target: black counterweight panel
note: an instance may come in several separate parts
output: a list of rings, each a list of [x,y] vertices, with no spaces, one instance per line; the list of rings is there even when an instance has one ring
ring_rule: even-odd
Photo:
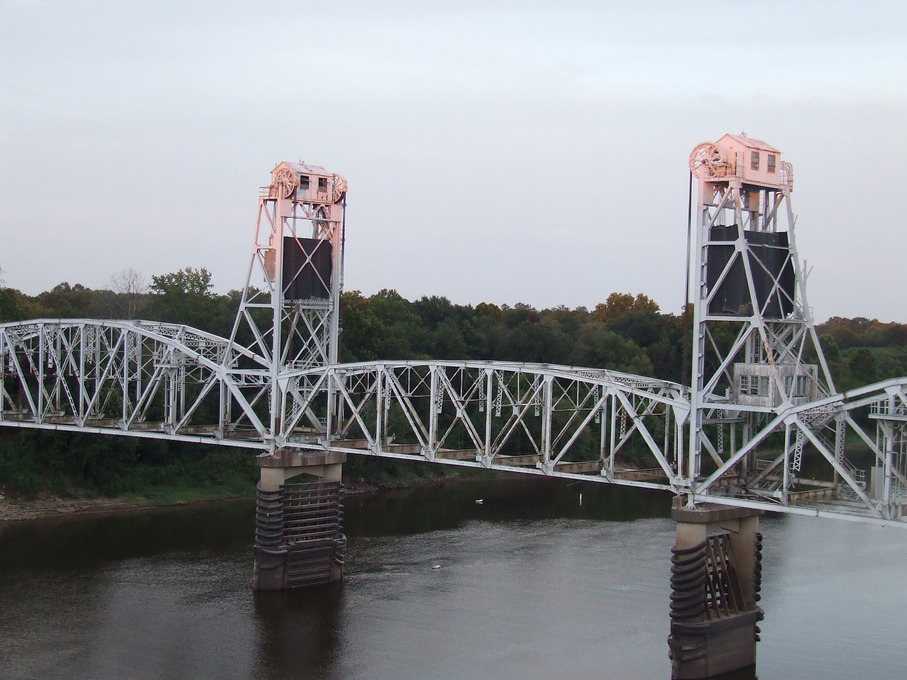
[[[795,288],[795,276],[787,232],[765,232],[743,231],[747,256],[752,273],[756,300],[751,299],[742,258],[734,258],[738,226],[713,226],[710,231],[711,245],[707,246],[706,284],[709,291],[715,293],[709,304],[709,314],[739,316],[750,316],[753,312],[753,302],[761,309],[762,318],[773,319],[784,318],[792,312]],[[723,280],[720,276],[733,258],[729,270]]]
[[[329,299],[332,270],[332,244],[329,240],[305,238],[284,237],[283,266],[283,280],[284,296],[285,300]]]

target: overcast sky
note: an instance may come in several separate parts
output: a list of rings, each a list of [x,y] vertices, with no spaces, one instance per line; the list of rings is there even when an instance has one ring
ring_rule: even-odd
[[[149,277],[189,266],[210,269],[217,292],[243,287],[259,193],[277,162],[303,160],[343,174],[349,181],[345,288],[369,294],[390,287],[409,299],[440,294],[458,303],[593,306],[615,291],[648,294],[668,313],[683,305],[689,152],[696,144],[743,131],[776,147],[794,167],[798,246],[810,269],[809,298],[817,322],[835,315],[907,322],[905,298],[907,139],[907,2],[810,1],[737,3],[518,1],[255,2],[0,0],[0,267],[7,285],[33,295],[64,281],[102,289],[116,272],[130,267]]]

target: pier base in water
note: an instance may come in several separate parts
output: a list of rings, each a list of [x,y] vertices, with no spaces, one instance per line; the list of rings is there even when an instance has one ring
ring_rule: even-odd
[[[318,454],[303,454],[288,452],[259,460],[261,475],[256,502],[256,526],[253,589],[263,591],[310,587],[340,581],[343,575],[343,551],[347,540],[342,531],[343,510],[341,498],[341,474],[345,455],[336,453]],[[286,481],[301,474],[314,475],[318,480],[290,483]]]
[[[757,605],[761,583],[761,536],[758,532],[758,511],[722,506],[698,506],[691,508],[675,508],[671,515],[677,523],[676,541],[672,559],[672,585],[669,651],[672,662],[672,677],[678,680],[703,679],[732,671],[754,667],[756,659],[756,644],[763,612]]]

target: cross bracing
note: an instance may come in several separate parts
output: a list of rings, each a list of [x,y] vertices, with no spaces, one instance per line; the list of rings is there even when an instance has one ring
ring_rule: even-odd
[[[262,396],[270,386],[266,366],[262,366],[258,357],[222,338],[181,325],[142,321],[71,320],[40,320],[0,325],[0,420],[4,424],[53,429],[115,433],[190,441],[211,440],[228,444],[254,446],[267,432],[262,420],[267,402]],[[236,368],[241,357],[256,368]]]
[[[763,415],[758,429],[731,410],[713,412],[703,425],[704,459],[691,459],[685,447],[691,406],[689,389],[679,384],[607,370],[550,365],[497,362],[373,362],[281,371],[275,417],[279,430],[269,431],[271,385],[267,368],[236,368],[240,358],[253,365],[260,359],[224,339],[183,326],[151,322],[40,320],[0,325],[0,425],[147,437],[245,447],[266,455],[281,448],[310,452],[333,451],[576,479],[665,490],[704,501],[837,517],[889,520],[902,516],[907,484],[907,379],[891,380]],[[844,447],[856,444],[868,452],[867,469],[876,469],[874,482],[848,460]],[[873,437],[865,434],[866,422],[877,426]]]
[[[287,373],[283,416],[290,426],[280,444],[315,450],[327,448],[349,452],[569,477],[597,476],[604,480],[670,490],[682,467],[682,429],[689,409],[682,385],[610,371],[506,362],[376,362],[332,366],[314,371]]]
[[[281,162],[261,196],[246,284],[230,340],[180,325],[146,321],[40,320],[0,324],[0,425],[147,437],[245,447],[269,457],[287,450],[315,456],[330,451],[492,469],[667,490],[691,504],[705,502],[907,525],[907,378],[896,378],[845,393],[836,391],[809,312],[795,241],[791,206],[792,168],[782,161],[780,181],[728,157],[722,143],[749,141],[729,135],[691,156],[691,168],[700,180],[699,221],[689,262],[695,335],[692,387],[597,368],[473,361],[337,363],[347,184],[343,178],[318,166]]]

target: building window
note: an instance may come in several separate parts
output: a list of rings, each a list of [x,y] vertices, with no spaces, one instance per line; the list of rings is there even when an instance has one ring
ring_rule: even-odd
[[[739,376],[739,391],[741,395],[761,397],[765,397],[769,395],[770,382],[767,376],[760,376],[744,374]]]
[[[305,175],[300,175],[300,185],[299,189],[303,192],[308,192],[309,188],[309,176]]]
[[[326,192],[327,190],[327,178],[319,178],[318,181],[318,191],[321,192]]]
[[[740,377],[740,394],[747,395],[756,396],[759,394],[758,383],[758,376],[742,375]]]
[[[760,160],[760,156],[759,152],[755,151],[751,151],[751,170],[759,170]]]
[[[785,388],[790,398],[800,398],[809,397],[811,384],[809,375],[788,376],[785,380]]]
[[[776,173],[776,156],[773,154],[767,154],[767,171],[770,173]]]

